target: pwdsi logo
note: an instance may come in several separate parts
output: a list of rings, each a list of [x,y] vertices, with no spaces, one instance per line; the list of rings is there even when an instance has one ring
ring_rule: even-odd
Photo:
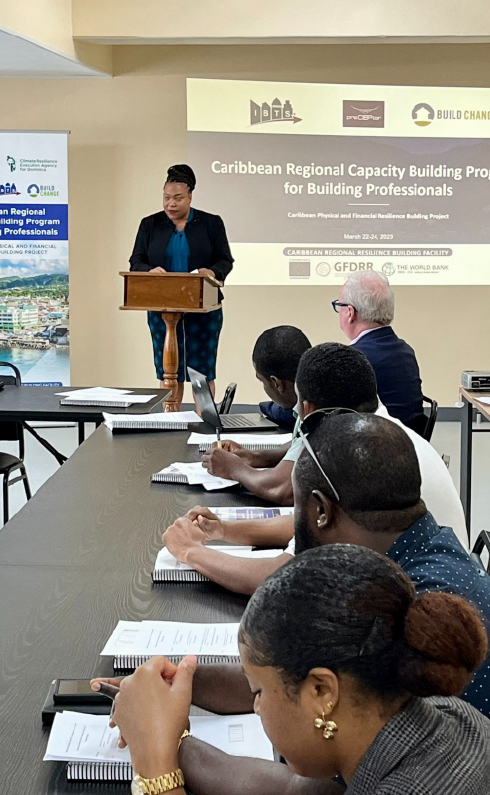
[[[433,120],[435,116],[435,112],[433,108],[426,103],[419,103],[413,108],[412,113],[412,118],[417,126],[426,126],[430,125]]]
[[[20,191],[17,190],[15,183],[10,184],[8,182],[4,184],[0,184],[0,195],[20,195]]]
[[[259,124],[274,122],[292,122],[295,124],[303,120],[295,115],[290,101],[286,100],[284,104],[277,98],[270,104],[265,102],[260,105],[250,99],[250,124],[253,126]]]
[[[373,101],[357,101],[343,100],[343,127],[369,127],[380,128],[384,127],[384,101],[375,102]]]

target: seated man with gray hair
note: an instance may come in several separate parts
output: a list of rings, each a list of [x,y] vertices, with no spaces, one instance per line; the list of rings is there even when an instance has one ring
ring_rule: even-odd
[[[370,362],[375,372],[379,397],[391,415],[419,433],[424,423],[422,403],[421,380],[417,360],[413,349],[403,340],[398,337],[391,326],[394,315],[394,295],[387,278],[381,273],[374,271],[366,271],[350,275],[341,290],[338,300],[333,302],[333,308],[339,315],[341,329],[351,341],[351,345],[364,354]]]

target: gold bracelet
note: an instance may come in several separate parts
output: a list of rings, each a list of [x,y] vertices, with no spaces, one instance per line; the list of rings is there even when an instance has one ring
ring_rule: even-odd
[[[179,739],[178,749],[180,749],[180,747],[183,741],[186,737],[191,736],[190,732],[186,729],[181,736],[180,741]]]

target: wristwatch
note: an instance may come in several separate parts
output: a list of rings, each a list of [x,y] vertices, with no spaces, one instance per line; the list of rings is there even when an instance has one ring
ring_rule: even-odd
[[[184,779],[182,771],[179,767],[177,770],[171,773],[160,776],[156,778],[146,779],[136,774],[132,781],[131,788],[132,795],[159,795],[176,789],[184,786]],[[186,728],[181,737],[179,743],[179,750],[183,740],[190,735],[190,732]]]
[[[132,795],[160,795],[160,793],[166,793],[184,786],[184,777],[180,768],[175,771],[163,775],[156,778],[146,779],[138,775],[133,778],[131,785],[131,791]]]

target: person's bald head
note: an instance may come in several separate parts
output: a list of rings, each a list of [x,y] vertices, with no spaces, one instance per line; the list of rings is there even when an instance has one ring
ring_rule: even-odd
[[[349,543],[353,541],[345,535],[355,526],[372,535],[401,533],[426,511],[421,495],[421,475],[415,448],[407,433],[392,421],[370,414],[350,414],[334,416],[311,415],[308,440],[322,467],[340,497],[337,502],[330,486],[307,450],[303,449],[294,470],[295,525],[297,552],[326,543]]]

